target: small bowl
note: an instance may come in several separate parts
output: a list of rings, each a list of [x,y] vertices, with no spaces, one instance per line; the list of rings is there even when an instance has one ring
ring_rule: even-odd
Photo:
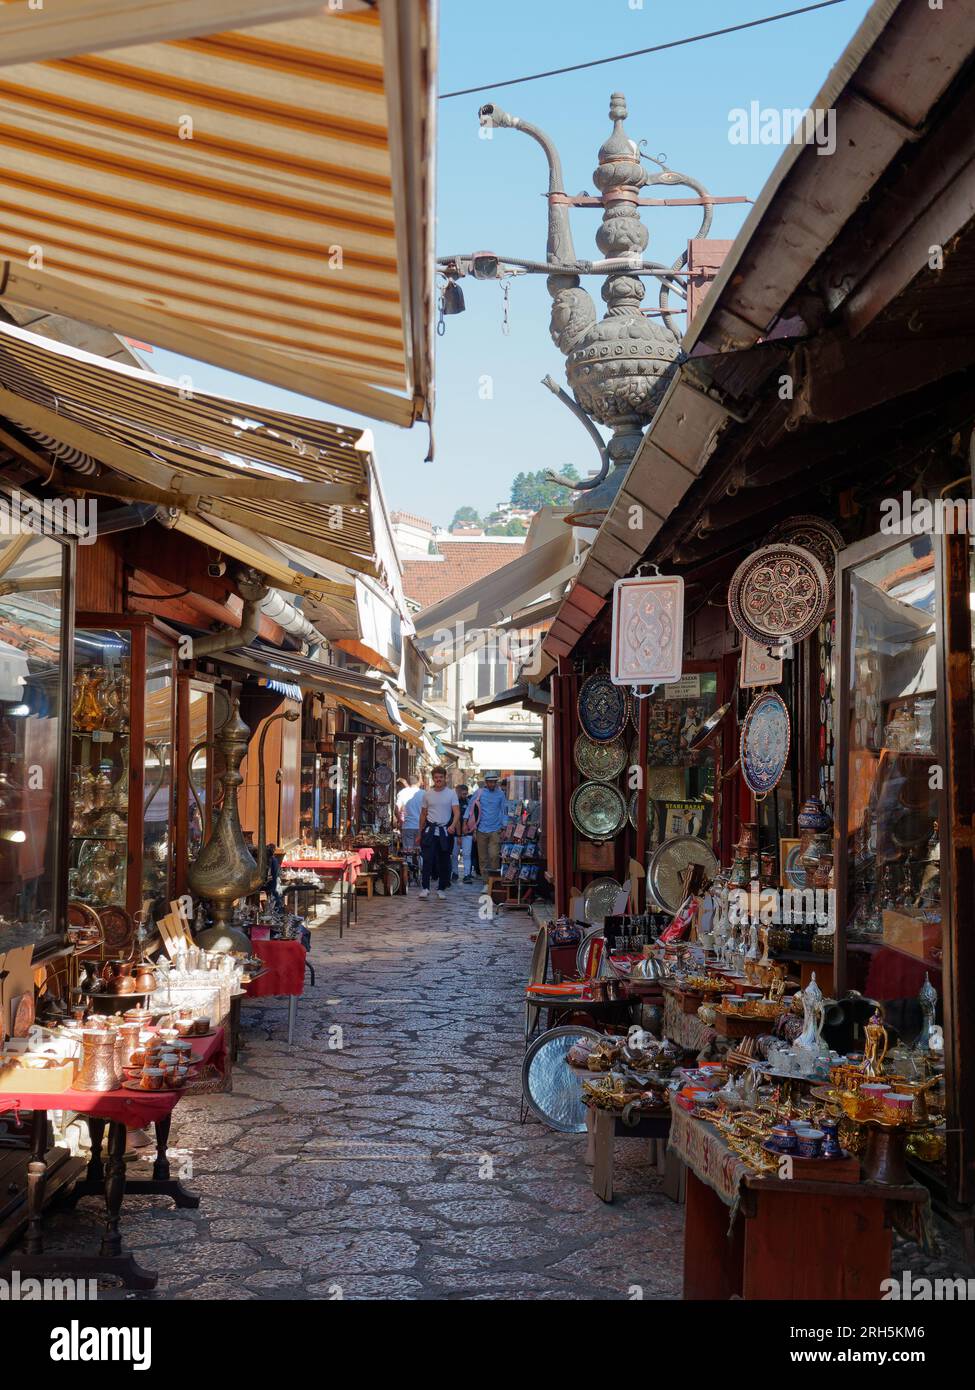
[[[140,1077],[140,1088],[149,1091],[157,1091],[165,1088],[166,1080],[165,1073],[161,1067],[147,1067],[142,1070]]]
[[[816,1129],[802,1129],[797,1136],[797,1155],[804,1158],[820,1158],[824,1136],[823,1131]]]

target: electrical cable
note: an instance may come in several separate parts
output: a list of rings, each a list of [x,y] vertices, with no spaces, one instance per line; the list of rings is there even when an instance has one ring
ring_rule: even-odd
[[[846,2],[846,0],[819,0],[819,2],[781,13],[633,51],[528,75],[439,94],[440,100],[492,90],[502,87],[524,83],[658,52],[741,31],[786,19]]]

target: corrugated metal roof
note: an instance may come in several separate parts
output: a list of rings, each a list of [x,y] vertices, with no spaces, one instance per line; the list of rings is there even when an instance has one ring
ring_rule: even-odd
[[[280,5],[285,21],[201,34],[209,11],[214,24],[251,13],[264,20],[275,6],[238,5],[192,6],[79,1],[68,16],[50,14],[5,0],[0,5],[0,259],[7,258],[7,293],[324,399],[406,424],[424,410],[430,368],[425,356],[434,271],[424,221],[428,190],[408,187],[413,169],[422,186],[432,182],[432,121],[421,97],[433,80],[433,22],[427,0],[413,0],[407,18],[385,0],[377,10],[349,0],[341,6]],[[412,93],[411,127],[404,130],[404,93],[419,70],[420,94]],[[177,35],[164,42],[132,42],[164,33],[167,8]],[[18,53],[52,55],[54,60],[17,63]],[[154,27],[139,17],[156,11]]]

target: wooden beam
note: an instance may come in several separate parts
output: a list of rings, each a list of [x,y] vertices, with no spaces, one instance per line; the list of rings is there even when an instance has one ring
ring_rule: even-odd
[[[311,504],[354,505],[368,502],[368,490],[363,486],[317,483],[271,476],[220,478],[213,476],[201,477],[178,472],[171,475],[169,486],[175,496],[188,498],[228,496],[256,500],[272,500],[293,501],[297,494],[301,501]]]
[[[13,539],[0,554],[0,577],[15,565],[21,555],[34,538],[34,533],[25,531]]]
[[[164,349],[358,413],[408,428],[415,420],[414,402],[346,375],[329,366],[275,352],[264,345],[208,330],[190,321],[132,302],[117,300],[99,291],[9,262],[0,262],[0,286],[4,295],[27,304],[94,324],[124,337],[140,338]]]
[[[0,8],[0,66],[47,61],[130,46],[168,41],[279,22],[314,14],[326,15],[330,11],[323,0],[227,0],[101,0],[47,0],[43,7],[32,7],[24,0]],[[343,0],[342,12],[366,9],[365,0]]]

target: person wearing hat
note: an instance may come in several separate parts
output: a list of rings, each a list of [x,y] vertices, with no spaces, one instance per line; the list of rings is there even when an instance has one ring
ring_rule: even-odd
[[[478,790],[468,806],[468,817],[465,828],[469,825],[476,833],[479,863],[482,877],[499,873],[500,855],[500,836],[507,819],[507,797],[498,785],[498,774],[495,770],[484,773],[484,786]]]

